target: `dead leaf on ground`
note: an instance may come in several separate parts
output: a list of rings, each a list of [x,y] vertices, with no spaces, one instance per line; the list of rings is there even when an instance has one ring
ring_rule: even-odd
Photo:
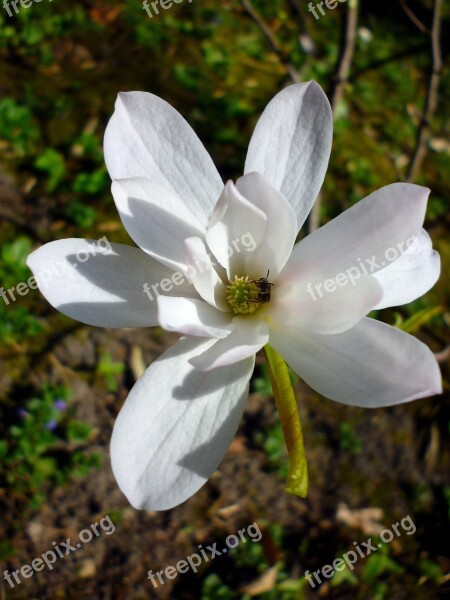
[[[256,580],[240,589],[240,592],[245,593],[251,596],[256,596],[265,592],[273,590],[276,584],[277,577],[278,573],[278,566],[276,565],[272,567]]]
[[[373,507],[358,509],[350,509],[346,504],[342,503],[337,506],[336,519],[338,522],[353,528],[362,530],[365,534],[372,535],[378,535],[385,529],[384,525],[379,522],[383,516],[383,511],[381,508]]]

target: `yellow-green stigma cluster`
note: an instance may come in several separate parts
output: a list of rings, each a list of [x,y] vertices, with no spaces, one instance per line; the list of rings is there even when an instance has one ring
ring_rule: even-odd
[[[259,292],[258,285],[248,278],[248,276],[242,277],[235,276],[233,281],[232,279],[227,286],[227,300],[232,309],[235,314],[251,314],[258,310],[260,306],[258,299]]]

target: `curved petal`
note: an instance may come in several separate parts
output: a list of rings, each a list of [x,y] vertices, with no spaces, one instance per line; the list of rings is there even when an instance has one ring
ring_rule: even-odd
[[[292,328],[271,327],[270,336],[270,343],[283,357],[295,372],[314,389],[326,397],[345,404],[367,408],[374,408],[394,405],[437,394],[442,393],[441,376],[436,358],[427,346],[414,337],[400,330],[370,318],[364,318],[356,326],[342,334],[334,335],[317,335]]]
[[[416,239],[400,258],[393,263],[377,272],[373,275],[379,282],[383,289],[384,293],[382,300],[374,308],[379,309],[406,304],[415,300],[423,295],[432,288],[439,278],[441,267],[439,254],[432,249],[432,240],[423,228]]]
[[[246,258],[246,273],[252,273],[254,278],[265,277],[268,271],[272,280],[279,274],[291,254],[297,235],[297,229],[296,214],[292,207],[278,191],[274,189],[264,177],[258,173],[250,173],[238,179],[236,186],[240,193],[263,212],[267,218],[267,224],[262,242],[257,249]]]
[[[269,318],[282,325],[289,326],[320,334],[335,334],[344,332],[352,327],[373,309],[381,299],[383,295],[383,291],[378,281],[373,276],[363,276],[352,284],[347,280],[346,285],[342,287],[332,280],[326,280],[323,285],[312,286],[310,282],[304,282],[272,290],[272,298],[265,313]]]
[[[285,284],[306,277],[313,283],[330,278],[335,278],[340,274],[360,276],[364,274],[373,274],[395,260],[405,252],[409,244],[417,235],[421,229],[425,215],[427,200],[430,190],[413,184],[396,183],[384,187],[371,194],[304,239],[296,245],[288,262],[280,275],[281,282]]]
[[[105,133],[104,146],[105,161],[112,180],[136,177],[144,177],[149,179],[155,184],[166,188],[183,200],[200,223],[206,227],[215,204],[223,188],[223,183],[218,172],[205,148],[191,127],[179,113],[165,101],[153,94],[142,92],[119,93],[115,107],[115,111],[109,122]]]
[[[171,279],[173,272],[148,256],[139,249],[120,244],[110,244],[100,245],[101,240],[66,239],[48,243],[29,255],[26,263],[32,271],[44,296],[57,310],[74,319],[90,325],[118,328],[125,327],[144,327],[158,325],[156,298],[160,292],[160,286],[166,289],[173,288],[166,294],[199,297],[193,287],[185,280],[174,284]]]
[[[167,510],[178,505],[197,492],[219,465],[237,430],[248,393],[249,382],[254,366],[253,357],[212,373],[205,373],[197,370],[189,364],[189,358],[210,343],[184,337],[152,364],[134,386],[116,420],[111,442],[111,461],[114,474],[122,491],[135,508],[153,510]]]
[[[204,237],[206,231],[191,212],[184,202],[170,190],[154,184],[148,179],[140,178],[129,179],[114,181],[112,185],[112,191],[116,205],[125,228],[136,244],[151,256],[163,264],[175,270],[187,271],[184,248],[184,240],[189,237],[197,236]]]
[[[267,219],[266,215],[257,207],[242,196],[232,181],[228,181],[222,194],[216,206],[207,230],[206,239],[209,247],[221,265],[226,269],[229,280],[236,275],[241,276],[248,273],[244,271],[248,250],[243,241],[251,236],[252,245],[254,249],[258,248],[265,234]]]
[[[202,300],[177,297],[160,296],[158,299],[158,318],[160,326],[169,331],[176,331],[183,334],[202,337],[223,338],[227,337],[230,333],[231,329],[231,313],[225,313],[217,310]]]
[[[333,126],[331,108],[325,94],[318,84],[313,82],[291,85],[275,96],[265,109],[257,124],[249,146],[244,173],[259,172],[286,198],[296,212],[297,218],[297,231],[303,225],[320,190],[326,171],[331,150]]]
[[[201,297],[212,306],[224,312],[228,312],[230,307],[226,299],[227,292],[226,287],[214,268],[214,264],[211,257],[208,253],[203,240],[197,237],[185,239],[185,250],[189,276],[190,279]]]
[[[219,340],[206,350],[190,360],[191,364],[203,371],[209,371],[218,367],[227,366],[246,359],[254,355],[268,342],[269,336],[269,331],[266,323],[256,317],[235,317],[233,320],[233,329],[229,336],[224,339]]]

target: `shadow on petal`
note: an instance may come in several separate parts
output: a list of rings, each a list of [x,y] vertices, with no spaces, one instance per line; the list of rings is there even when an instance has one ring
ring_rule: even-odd
[[[133,197],[128,197],[128,204],[131,214],[120,212],[121,219],[125,228],[136,243],[142,248],[147,251],[157,260],[169,265],[175,262],[185,265],[184,239],[191,237],[199,237],[204,238],[204,231],[198,227],[173,213],[155,204]]]
[[[197,369],[192,370],[189,374],[186,375],[181,385],[174,388],[173,393],[173,397],[178,400],[190,400],[204,396],[216,391],[223,387],[223,382],[217,377],[215,372],[221,368],[216,369],[207,372],[203,372]],[[232,384],[239,380],[242,376],[241,368],[232,369],[228,366],[228,370],[227,385]],[[212,339],[212,344],[217,341]],[[241,363],[234,363],[238,365]]]
[[[248,393],[248,386],[239,401],[228,414],[226,418],[220,427],[209,440],[199,446],[193,451],[186,454],[178,463],[182,467],[198,475],[203,478],[208,479],[213,471],[219,466],[231,442],[237,431]]]
[[[145,295],[143,289],[144,284],[159,284],[163,279],[170,278],[173,274],[173,270],[165,266],[139,249],[123,245],[122,247],[129,251],[122,254],[90,254],[87,261],[81,262],[77,254],[68,255],[65,260],[72,268],[76,268],[79,274],[99,288],[127,301],[138,295]],[[174,285],[171,293],[163,292],[166,294],[198,298],[198,294],[186,278],[180,286]],[[114,252],[121,251],[120,245],[113,244]],[[133,251],[132,257],[125,255]],[[141,255],[138,262],[136,252]]]

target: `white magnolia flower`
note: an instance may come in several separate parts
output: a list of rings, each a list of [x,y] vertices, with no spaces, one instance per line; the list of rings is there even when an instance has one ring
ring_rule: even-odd
[[[243,178],[224,185],[211,159],[188,123],[169,104],[152,94],[136,92],[120,94],[105,136],[105,158],[113,183],[113,195],[124,226],[140,249],[112,243],[112,251],[93,249],[92,243],[79,239],[56,240],[35,251],[27,261],[37,278],[55,262],[66,261],[65,273],[39,284],[48,301],[64,314],[88,324],[109,327],[144,327],[158,325],[184,336],[149,367],[131,391],[116,421],[111,444],[112,467],[120,487],[134,507],[156,510],[174,507],[196,492],[219,465],[237,429],[247,396],[256,354],[268,342],[310,386],[328,398],[357,407],[385,407],[441,392],[441,378],[435,357],[425,344],[396,328],[364,316],[372,309],[407,303],[422,295],[438,280],[440,261],[422,227],[429,189],[400,182],[378,190],[294,246],[296,237],[318,194],[327,167],[332,139],[332,116],[326,96],[315,82],[287,87],[271,101],[260,118],[250,143]],[[248,233],[255,244],[253,252],[228,250]],[[387,250],[400,248],[397,260],[386,263]],[[347,269],[353,269],[354,278],[343,283]],[[164,292],[151,302],[149,290]],[[81,262],[75,260],[81,251],[90,255]],[[263,286],[267,277],[274,287]]]

